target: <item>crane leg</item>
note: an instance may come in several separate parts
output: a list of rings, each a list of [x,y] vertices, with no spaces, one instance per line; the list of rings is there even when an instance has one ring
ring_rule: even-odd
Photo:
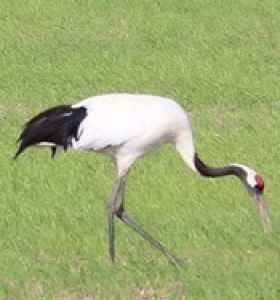
[[[127,225],[149,242],[149,243],[163,254],[173,264],[180,264],[183,262],[177,256],[166,249],[155,239],[138,224],[130,218],[125,210],[124,205],[125,183],[126,177],[122,177],[117,180],[113,193],[111,197],[108,202],[108,208],[109,230],[109,249],[110,257],[114,263],[115,257],[115,249],[114,245],[115,235],[115,228],[114,223],[115,219],[115,215]]]
[[[154,247],[162,253],[173,265],[180,264],[183,262],[177,256],[162,246],[162,244],[155,239],[146,231],[138,224],[130,218],[125,210],[122,210],[118,211],[117,215],[122,221],[145,239]]]
[[[109,231],[109,251],[110,257],[113,263],[115,260],[115,216],[118,210],[121,206],[122,205],[122,201],[121,196],[122,198],[122,192],[125,180],[125,177],[119,177],[116,183],[112,194],[108,201],[107,206],[108,215]]]

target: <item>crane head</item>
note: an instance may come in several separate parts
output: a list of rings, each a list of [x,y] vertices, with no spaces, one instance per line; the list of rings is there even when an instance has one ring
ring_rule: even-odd
[[[253,170],[247,167],[245,168],[243,167],[246,176],[244,176],[242,181],[243,181],[249,193],[254,200],[257,206],[263,225],[264,231],[266,232],[271,231],[271,226],[266,203],[264,196],[264,192],[265,184],[263,178]]]
[[[202,175],[208,177],[218,177],[228,175],[234,175],[238,177],[243,183],[256,204],[263,224],[264,231],[267,232],[271,230],[270,220],[269,218],[267,206],[263,195],[264,191],[265,184],[263,178],[255,171],[249,167],[241,164],[229,164],[222,167],[215,168],[207,165],[202,161],[195,152],[194,160],[194,164],[197,171]]]

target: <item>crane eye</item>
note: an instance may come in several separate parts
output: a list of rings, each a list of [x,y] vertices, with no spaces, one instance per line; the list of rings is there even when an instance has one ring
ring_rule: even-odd
[[[263,178],[259,175],[257,174],[255,177],[256,184],[255,187],[257,189],[263,190],[265,185]]]
[[[262,193],[264,189],[264,186],[262,185],[257,184],[256,186],[255,184],[255,189],[258,193]]]

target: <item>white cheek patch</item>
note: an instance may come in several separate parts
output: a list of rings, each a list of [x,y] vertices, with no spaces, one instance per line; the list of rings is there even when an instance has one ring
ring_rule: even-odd
[[[257,184],[255,179],[256,173],[254,172],[251,173],[253,174],[249,174],[248,172],[247,178],[247,182],[253,187],[255,187]]]
[[[236,166],[242,168],[245,172],[247,175],[246,180],[248,184],[252,187],[255,187],[257,183],[255,177],[258,174],[255,171],[248,167],[240,164],[231,164],[232,166]]]

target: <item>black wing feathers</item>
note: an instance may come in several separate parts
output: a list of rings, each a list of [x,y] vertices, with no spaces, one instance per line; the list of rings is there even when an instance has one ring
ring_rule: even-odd
[[[52,153],[54,154],[56,151],[56,146],[61,146],[66,152],[71,143],[73,138],[78,139],[78,132],[79,126],[81,122],[86,116],[86,108],[82,107],[74,108],[69,105],[61,105],[49,109],[40,113],[25,124],[24,128],[17,142],[21,141],[20,146],[15,156],[15,158],[24,151],[27,147],[39,144],[43,142],[52,144]]]

